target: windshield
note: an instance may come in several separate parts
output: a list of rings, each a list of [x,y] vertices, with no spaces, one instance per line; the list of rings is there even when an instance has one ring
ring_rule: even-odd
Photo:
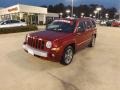
[[[73,21],[63,20],[56,20],[54,21],[50,24],[47,26],[47,30],[55,31],[60,32],[67,32],[72,33],[74,31],[75,27],[75,23]]]

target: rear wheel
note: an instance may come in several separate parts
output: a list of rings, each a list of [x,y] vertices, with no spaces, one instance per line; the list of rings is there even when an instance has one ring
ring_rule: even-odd
[[[88,46],[90,47],[94,47],[95,45],[96,37],[94,36],[96,35],[92,36],[92,40],[90,42]]]
[[[66,65],[68,65],[72,62],[74,51],[72,47],[73,46],[69,46],[65,48],[64,52],[62,57],[61,64]]]

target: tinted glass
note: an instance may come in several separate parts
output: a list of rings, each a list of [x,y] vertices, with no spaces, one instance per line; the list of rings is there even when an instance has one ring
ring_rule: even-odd
[[[11,24],[11,21],[9,20],[4,22],[6,24]]]
[[[87,28],[91,28],[92,27],[92,23],[89,21],[87,21],[86,24],[87,24]]]
[[[82,32],[85,31],[85,22],[81,22],[80,21],[79,25],[78,29],[79,27],[78,32]]]
[[[59,21],[58,19],[58,21],[54,21],[50,24],[48,25],[47,30],[50,30],[60,32],[73,32],[75,28],[75,25],[77,25],[73,22],[65,20],[61,21],[63,20]]]
[[[15,20],[11,20],[11,23],[19,23],[19,21]]]

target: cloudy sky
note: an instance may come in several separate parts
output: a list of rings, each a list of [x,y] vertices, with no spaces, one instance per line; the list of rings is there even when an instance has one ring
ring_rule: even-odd
[[[61,2],[67,5],[71,4],[71,0],[0,0],[0,7],[5,7],[13,5],[19,3],[19,2],[24,4],[35,5],[40,6],[41,5],[45,5],[56,4]],[[100,4],[105,6],[106,7],[113,7],[120,8],[120,0],[74,0],[74,4],[76,5],[85,4],[93,4],[91,3],[96,4]]]

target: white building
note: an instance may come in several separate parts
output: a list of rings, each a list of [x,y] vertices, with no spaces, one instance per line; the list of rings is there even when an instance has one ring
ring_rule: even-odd
[[[4,8],[0,7],[0,10]],[[1,18],[0,16],[0,20],[1,22]]]
[[[45,24],[46,22],[46,18],[48,15],[47,8],[40,7],[36,6],[25,5],[21,4],[19,4],[5,8],[0,9],[0,20],[10,20],[8,19],[12,20],[10,19],[19,20],[23,20],[27,22],[29,24],[35,24],[33,23],[38,24],[42,23]],[[54,17],[54,16],[59,17],[58,13],[56,16],[56,14],[54,15],[55,14],[51,15]]]

